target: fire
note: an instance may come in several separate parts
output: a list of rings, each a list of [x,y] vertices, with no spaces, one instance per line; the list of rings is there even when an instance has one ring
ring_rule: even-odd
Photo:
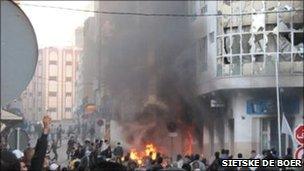
[[[192,130],[193,129],[189,128],[186,135],[187,135],[186,140],[185,154],[191,155],[193,151],[192,147],[193,143]]]
[[[151,143],[146,145],[145,144],[145,149],[142,151],[138,151],[135,149],[131,149],[130,152],[130,158],[135,161],[138,163],[136,164],[143,165],[143,162],[145,157],[149,157],[151,153],[151,157],[154,161],[156,158],[157,154],[157,150],[156,146]]]
[[[147,144],[145,150],[145,152],[146,156],[150,156],[148,155],[152,154],[152,159],[155,160],[157,155],[157,151],[156,147],[152,144]]]

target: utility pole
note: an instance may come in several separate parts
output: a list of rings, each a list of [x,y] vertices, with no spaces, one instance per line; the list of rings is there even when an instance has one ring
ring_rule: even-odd
[[[278,69],[279,58],[279,54],[277,51],[276,58],[275,66],[276,86],[276,91],[277,107],[277,116],[278,132],[278,146],[279,156],[281,156],[281,151],[282,153],[281,148],[281,124],[280,107],[280,100],[279,83],[279,78],[278,74],[279,76]],[[279,34],[277,34],[277,44],[280,42],[278,42],[279,40]]]

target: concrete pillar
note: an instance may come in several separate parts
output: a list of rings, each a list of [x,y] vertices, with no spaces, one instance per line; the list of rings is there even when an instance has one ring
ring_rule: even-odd
[[[239,92],[235,94],[237,95],[231,97],[233,102],[232,103],[233,114],[234,120],[234,139],[235,143],[234,144],[234,154],[232,154],[236,157],[237,153],[242,153],[245,157],[250,153],[252,144],[252,118],[246,114],[246,102],[248,98],[248,96],[242,93]]]

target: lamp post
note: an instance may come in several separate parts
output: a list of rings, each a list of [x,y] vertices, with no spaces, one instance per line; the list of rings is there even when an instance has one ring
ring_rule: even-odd
[[[278,67],[279,59],[279,53],[277,53],[276,58],[275,66],[276,86],[276,91],[277,107],[277,115],[278,131],[278,146],[279,156],[281,156],[281,124],[280,107],[280,100],[279,83],[278,69],[279,65]],[[278,42],[278,39],[277,40]]]

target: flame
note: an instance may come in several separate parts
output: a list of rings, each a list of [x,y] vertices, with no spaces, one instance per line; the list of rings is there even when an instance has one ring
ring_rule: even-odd
[[[192,149],[193,141],[193,137],[191,131],[192,133],[192,129],[190,127],[187,131],[186,136],[187,134],[186,141],[185,154],[190,155],[193,153],[193,147]]]
[[[149,157],[150,153],[153,155],[151,156],[153,160],[155,160],[157,155],[157,151],[156,147],[152,144],[147,144],[145,149],[145,153],[147,157],[148,155]]]
[[[145,144],[145,149],[142,151],[138,151],[135,149],[131,149],[130,152],[130,158],[135,161],[136,161],[138,165],[142,166],[143,164],[144,159],[145,157],[149,157],[150,154],[152,154],[151,158],[154,160],[156,159],[157,154],[157,150],[156,146],[151,143],[146,145]]]

